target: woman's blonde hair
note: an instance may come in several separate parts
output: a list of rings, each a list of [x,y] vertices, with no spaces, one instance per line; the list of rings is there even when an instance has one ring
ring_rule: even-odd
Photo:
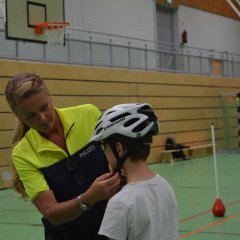
[[[5,91],[6,98],[9,105],[13,113],[18,117],[18,108],[20,103],[25,99],[35,94],[43,92],[49,95],[49,91],[42,78],[38,75],[34,73],[20,73],[11,78],[7,84]],[[13,147],[24,137],[25,133],[29,130],[28,126],[18,119],[17,120],[16,126],[13,133],[12,146]],[[11,159],[12,166],[14,175],[13,178],[13,188],[23,199],[28,198],[23,184],[17,172]]]

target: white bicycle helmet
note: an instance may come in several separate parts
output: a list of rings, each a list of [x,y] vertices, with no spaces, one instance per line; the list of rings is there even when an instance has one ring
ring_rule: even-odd
[[[153,135],[159,134],[160,124],[157,117],[153,111],[150,104],[144,103],[130,103],[128,104],[123,104],[117,105],[105,111],[100,118],[98,122],[92,137],[90,141],[103,141],[116,134],[132,138],[140,138],[146,135],[147,133],[152,132]]]

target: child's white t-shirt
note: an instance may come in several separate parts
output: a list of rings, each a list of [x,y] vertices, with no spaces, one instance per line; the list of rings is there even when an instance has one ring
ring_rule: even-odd
[[[118,240],[177,240],[179,237],[178,227],[177,206],[174,191],[168,182],[160,176],[158,175],[149,180],[140,182],[132,183],[125,185],[122,190],[109,200],[99,232],[100,235],[104,235],[111,239]]]

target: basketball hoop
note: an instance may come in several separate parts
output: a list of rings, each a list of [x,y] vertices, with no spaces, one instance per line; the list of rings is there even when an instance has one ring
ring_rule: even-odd
[[[43,22],[35,25],[35,34],[40,34],[38,35],[45,34],[46,34],[47,38],[47,41],[48,45],[55,46],[63,46],[64,44],[64,28],[70,24],[67,22]]]

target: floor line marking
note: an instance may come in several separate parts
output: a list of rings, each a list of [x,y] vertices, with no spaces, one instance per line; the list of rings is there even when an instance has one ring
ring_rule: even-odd
[[[213,234],[211,235],[215,234],[214,235],[218,234],[219,235],[223,235],[230,236],[231,235],[236,236],[240,236],[240,233],[234,233],[226,232],[222,232],[216,231],[218,232],[214,231],[203,231],[205,232],[201,232],[201,234]],[[180,230],[181,233],[189,233],[189,229],[188,231],[186,230]]]
[[[204,231],[206,229],[213,227],[217,225],[219,225],[227,221],[240,216],[240,213],[238,213],[231,216],[227,217],[226,217],[222,219],[219,221],[214,222],[204,226],[200,228],[194,230],[188,233],[184,234],[179,237],[180,239],[185,238],[197,233]]]
[[[38,227],[43,227],[43,225],[41,224],[35,223],[37,224],[31,223],[26,223],[12,222],[0,222],[0,224],[13,225],[24,225]]]
[[[204,212],[203,212],[189,217],[181,220],[178,222],[182,223],[185,222],[189,220],[191,220],[200,216],[207,214],[211,212],[211,210],[209,210]]]
[[[182,223],[185,222],[189,220],[191,220],[197,217],[207,214],[211,212],[211,210],[209,210],[204,212],[203,212],[189,217],[181,220],[178,222]],[[234,201],[225,205],[226,206],[230,206],[235,204],[240,203],[240,200],[235,200],[237,201]]]

